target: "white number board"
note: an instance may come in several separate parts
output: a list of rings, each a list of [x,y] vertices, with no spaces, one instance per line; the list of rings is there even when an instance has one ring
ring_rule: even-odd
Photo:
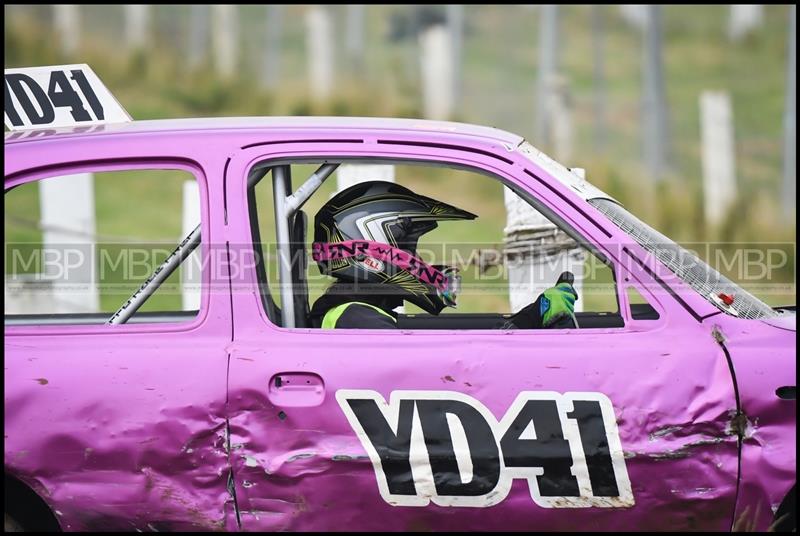
[[[5,69],[4,80],[5,91],[4,112],[5,125],[10,131],[128,122],[133,120],[87,64],[75,64],[58,66]]]

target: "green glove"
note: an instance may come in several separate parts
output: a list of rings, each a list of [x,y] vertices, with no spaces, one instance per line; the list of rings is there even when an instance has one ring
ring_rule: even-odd
[[[574,312],[574,305],[578,297],[577,293],[569,283],[564,282],[544,291],[539,298],[539,312],[542,319],[542,326],[547,328],[562,320],[573,318]]]

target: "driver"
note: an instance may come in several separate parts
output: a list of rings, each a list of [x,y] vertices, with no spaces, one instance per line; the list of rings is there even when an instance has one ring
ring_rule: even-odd
[[[311,326],[325,328],[396,328],[397,315],[392,311],[406,300],[436,316],[446,307],[455,307],[460,284],[457,269],[424,263],[415,253],[420,236],[438,227],[437,221],[476,219],[476,215],[428,197],[416,194],[403,186],[383,181],[371,181],[357,184],[338,193],[320,209],[315,218],[315,241],[312,247],[312,258],[317,262],[321,272],[338,279],[314,304],[311,310]],[[534,302],[512,317],[506,327],[541,328],[561,326],[562,321],[572,318],[577,294],[570,283],[559,280],[556,286],[545,291]]]

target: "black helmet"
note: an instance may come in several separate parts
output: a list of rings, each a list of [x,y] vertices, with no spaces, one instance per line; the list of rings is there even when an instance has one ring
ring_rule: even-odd
[[[356,184],[337,194],[320,209],[315,218],[315,238],[312,255],[322,273],[356,284],[366,292],[373,294],[398,295],[432,314],[437,314],[446,306],[455,306],[460,279],[455,270],[429,265],[417,257],[416,252],[420,236],[436,228],[438,220],[453,220],[476,219],[476,215],[430,198],[416,194],[404,187],[391,182],[372,181]]]

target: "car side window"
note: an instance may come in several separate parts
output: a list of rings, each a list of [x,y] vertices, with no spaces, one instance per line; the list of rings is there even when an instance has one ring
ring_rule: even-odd
[[[189,231],[200,224],[200,196],[195,175],[184,169],[137,169],[118,168],[47,176],[19,184],[5,192],[5,319],[6,325],[77,324],[104,324],[129,302],[129,298],[147,281]],[[200,307],[200,252],[199,247],[146,299],[135,313],[129,309],[130,323],[151,322],[185,322],[195,317]]]
[[[428,265],[458,267],[462,279],[456,307],[446,307],[436,316],[408,300],[395,310],[398,326],[410,329],[491,329],[503,327],[511,316],[533,302],[541,292],[554,286],[563,272],[574,273],[579,294],[575,310],[587,320],[583,327],[621,327],[623,323],[620,315],[613,268],[594,253],[580,246],[562,230],[507,188],[499,179],[476,169],[429,162],[386,160],[327,159],[317,161],[259,162],[250,171],[249,203],[254,245],[261,258],[259,273],[265,310],[274,324],[283,325],[283,300],[291,295],[296,327],[316,327],[308,316],[315,303],[332,290],[337,278],[323,272],[311,256],[315,237],[315,216],[338,192],[365,181],[390,182],[406,188],[415,194],[439,201],[476,215],[475,219],[443,219],[419,236],[414,253]],[[327,163],[337,167],[290,220],[287,226],[292,245],[288,250],[292,270],[291,293],[282,293],[279,240],[276,228],[274,185],[276,168],[280,166],[291,179],[291,192],[296,191]]]

